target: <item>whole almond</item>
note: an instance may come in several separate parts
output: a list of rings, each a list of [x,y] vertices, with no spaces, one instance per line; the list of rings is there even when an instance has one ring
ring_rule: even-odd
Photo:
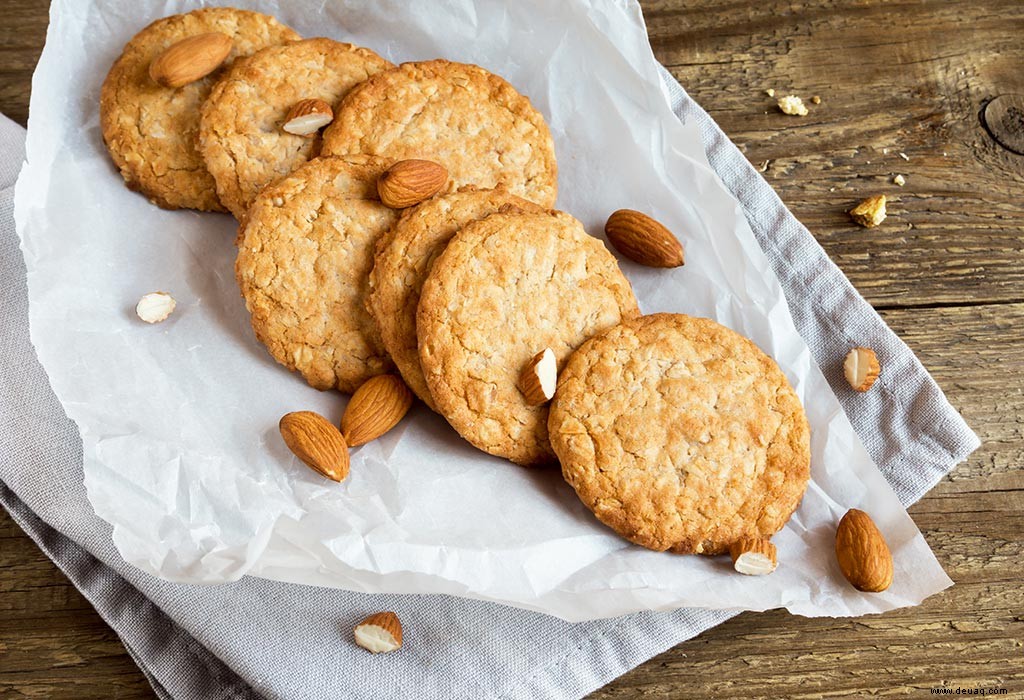
[[[314,137],[321,128],[333,121],[334,116],[332,107],[324,100],[313,98],[302,100],[294,104],[286,116],[282,128],[285,132],[306,137]]]
[[[868,514],[860,510],[850,509],[839,523],[836,535],[836,556],[842,572],[849,582],[858,590],[868,592],[880,592],[885,590],[891,585],[894,573],[892,555],[883,536]]]
[[[395,613],[390,611],[372,614],[355,626],[354,633],[355,641],[360,646],[374,653],[395,651],[402,646],[402,627],[399,619]]]
[[[869,348],[859,347],[851,350],[847,355],[844,361],[844,374],[851,387],[857,392],[866,392],[873,386],[880,373],[880,364],[874,351]]]
[[[605,226],[605,232],[609,241],[618,251],[631,260],[650,267],[669,268],[678,267],[684,265],[684,251],[678,240],[666,227],[649,216],[638,211],[622,209],[612,213]]]
[[[300,411],[286,414],[279,422],[279,430],[289,449],[305,464],[326,477],[339,482],[345,479],[349,471],[349,451],[343,436],[333,424],[321,415],[310,411]]]
[[[448,173],[444,166],[428,160],[410,159],[396,162],[382,174],[378,180],[378,192],[382,203],[391,208],[403,208],[411,206],[431,197],[442,189],[447,183]]]
[[[149,74],[152,80],[163,87],[177,88],[200,79],[210,74],[221,65],[230,53],[233,43],[231,37],[219,32],[210,32],[185,38],[171,45],[155,58],[149,65]]]
[[[730,546],[729,551],[735,570],[740,573],[748,575],[762,575],[771,573],[777,568],[777,548],[768,538],[749,538],[737,541]]]
[[[341,432],[347,444],[352,447],[364,444],[381,436],[398,424],[411,407],[413,395],[400,377],[392,374],[386,374],[373,377],[362,384],[352,396],[341,420]]]
[[[557,380],[557,370],[555,357],[553,352],[550,348],[546,348],[534,356],[523,368],[519,376],[518,386],[528,405],[534,406],[541,405],[551,400],[555,391]]]

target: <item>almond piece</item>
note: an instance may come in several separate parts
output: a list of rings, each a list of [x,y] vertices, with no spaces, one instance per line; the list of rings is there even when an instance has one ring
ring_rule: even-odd
[[[854,390],[860,392],[867,392],[873,385],[880,374],[880,365],[874,351],[870,348],[858,347],[851,350],[847,355],[844,361],[844,373],[847,381]]]
[[[643,213],[627,209],[622,209],[613,213],[608,219],[605,226],[605,232],[609,241],[618,251],[631,260],[650,267],[669,268],[678,267],[684,265],[684,251],[678,240],[665,226]]]
[[[334,116],[332,107],[322,99],[311,98],[302,100],[294,104],[286,116],[282,128],[285,132],[306,137],[314,137],[320,129],[333,121]]]
[[[735,570],[740,573],[748,575],[761,575],[773,573],[777,566],[777,548],[768,538],[749,538],[737,541],[731,545],[729,551]]]
[[[866,228],[871,228],[879,225],[886,219],[886,204],[887,200],[885,195],[878,195],[865,199],[848,212],[852,220],[859,225]]]
[[[418,203],[436,194],[447,184],[448,172],[444,166],[428,160],[410,159],[396,162],[381,175],[377,183],[379,195],[382,203],[391,208],[405,208]]]
[[[155,292],[144,295],[138,302],[136,308],[136,312],[139,318],[147,323],[153,324],[166,320],[176,307],[176,302],[171,295],[165,292]]]
[[[850,509],[841,520],[838,526],[836,536],[836,556],[843,575],[858,590],[868,592],[880,592],[885,590],[891,585],[894,573],[892,556],[884,537],[868,514],[860,510]]]
[[[362,384],[352,396],[341,419],[341,432],[347,444],[352,447],[364,444],[381,436],[398,424],[411,407],[413,395],[402,379],[394,374],[386,374],[373,377]]]
[[[372,653],[389,652],[399,649],[402,644],[402,627],[399,619],[394,612],[386,611],[370,615],[357,625],[354,630],[354,636],[357,644]]]
[[[531,360],[525,365],[520,374],[518,386],[528,405],[534,406],[541,405],[551,400],[554,395],[557,382],[557,370],[555,357],[553,352],[550,348],[546,348],[533,356]]]
[[[285,442],[294,455],[311,468],[328,478],[340,482],[347,477],[349,470],[349,451],[344,438],[335,426],[323,416],[311,411],[300,411],[286,414],[279,422],[279,430]]]
[[[228,35],[218,32],[209,32],[185,38],[169,46],[149,64],[149,74],[152,80],[163,87],[178,88],[207,76],[219,67],[231,52],[233,41]]]

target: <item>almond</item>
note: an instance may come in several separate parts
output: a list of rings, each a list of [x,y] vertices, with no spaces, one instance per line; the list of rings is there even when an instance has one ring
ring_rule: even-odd
[[[773,573],[777,566],[777,548],[768,538],[750,538],[740,540],[731,545],[729,551],[735,570],[740,573],[748,575],[761,575]]]
[[[341,420],[341,432],[347,444],[352,447],[364,444],[381,436],[398,424],[411,407],[413,395],[400,377],[392,374],[374,376],[361,385],[352,396]]]
[[[606,222],[605,232],[609,241],[617,250],[631,260],[647,266],[665,268],[678,267],[684,265],[684,251],[676,237],[664,226],[652,218],[640,212],[627,209],[622,209],[613,213]]]
[[[836,535],[836,556],[842,572],[847,579],[857,590],[869,592],[880,592],[885,590],[891,585],[893,577],[893,562],[891,553],[883,536],[868,514],[860,510],[850,509],[839,523]]]
[[[885,195],[878,195],[865,199],[848,212],[852,220],[859,225],[868,228],[874,227],[882,223],[886,217],[886,204],[887,200]]]
[[[343,436],[333,424],[321,415],[310,411],[300,411],[286,414],[279,422],[279,430],[289,449],[305,464],[326,477],[339,482],[345,479],[349,471],[349,451]]]
[[[378,192],[382,203],[391,208],[405,208],[418,203],[436,194],[447,184],[448,173],[444,166],[428,160],[409,159],[396,162],[381,175],[378,181]]]
[[[880,365],[874,351],[869,348],[859,347],[851,350],[847,355],[844,361],[844,374],[851,387],[857,392],[867,392],[873,385],[880,374]]]
[[[546,348],[533,356],[531,360],[525,365],[520,374],[518,386],[528,405],[534,406],[543,404],[551,400],[554,395],[557,382],[557,370],[555,357],[553,352],[550,348]]]
[[[314,137],[320,129],[333,121],[334,116],[332,107],[322,99],[311,98],[302,100],[294,104],[286,116],[282,128],[285,132],[306,137]]]
[[[139,318],[148,323],[158,323],[166,320],[176,307],[176,302],[171,295],[165,292],[155,292],[144,295],[138,302],[136,308],[136,312]]]
[[[149,66],[149,74],[152,80],[163,87],[177,88],[193,82],[210,74],[222,64],[230,53],[233,43],[231,37],[219,32],[210,32],[189,37],[172,44],[154,59]]]
[[[386,611],[370,615],[357,625],[354,630],[355,642],[372,653],[389,652],[399,649],[402,644],[402,627],[399,619],[394,612]]]

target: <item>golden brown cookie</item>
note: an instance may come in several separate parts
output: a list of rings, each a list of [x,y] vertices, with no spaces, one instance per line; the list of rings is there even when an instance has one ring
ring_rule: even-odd
[[[112,158],[130,189],[140,191],[156,204],[165,208],[189,208],[211,211],[226,211],[217,198],[214,180],[208,172],[196,146],[200,107],[219,77],[236,58],[247,56],[263,48],[300,38],[295,32],[268,15],[226,7],[201,9],[156,20],[133,37],[113,65],[102,86],[100,101],[100,118],[103,137]],[[206,77],[176,89],[161,87],[149,77],[149,64],[171,45],[183,39],[210,32],[220,32],[232,38],[233,48],[222,66]]]
[[[434,404],[420,366],[416,329],[416,315],[421,289],[433,262],[460,228],[509,206],[538,213],[545,210],[532,203],[501,190],[466,187],[458,192],[434,198],[405,211],[392,229],[378,240],[374,265],[369,282],[368,307],[376,322],[384,345],[410,388],[432,409]]]
[[[265,49],[238,63],[218,82],[203,106],[199,134],[199,147],[207,167],[214,177],[221,202],[241,221],[245,211],[264,186],[285,175],[320,153],[320,136],[311,138],[286,132],[281,128],[289,111],[300,100],[317,98],[334,105],[354,86],[376,73],[391,67],[390,63],[368,49],[323,38],[314,38]]]
[[[324,153],[343,155],[361,153],[387,157],[394,160],[420,158],[442,163],[449,172],[449,192],[468,184],[484,188],[504,187],[512,193],[546,207],[553,207],[557,196],[557,170],[553,141],[542,115],[504,79],[474,65],[435,60],[408,64],[379,74],[350,92],[336,110],[336,118],[324,133]]]
[[[262,191],[254,202],[244,225],[239,229],[236,274],[256,335],[278,362],[301,373],[310,385],[321,390],[334,388],[350,393],[369,377],[386,372],[393,366],[380,342],[375,326],[364,304],[375,241],[393,225],[398,213],[379,202],[375,181],[389,164],[381,159],[356,156],[350,159],[329,157],[314,159]]]
[[[482,450],[526,466],[551,463],[555,460],[547,435],[547,405],[529,406],[516,384],[523,366],[539,351],[550,347],[559,363],[590,336],[638,313],[632,288],[601,241],[588,235],[577,220],[561,212],[529,213],[496,213],[461,229],[435,261],[422,290],[416,319],[421,367],[437,409],[463,437]]]
[[[560,375],[549,418],[550,440],[561,462],[564,478],[600,520],[630,541],[657,551],[718,554],[740,538],[771,536],[783,527],[801,500],[810,476],[809,427],[800,401],[777,364],[748,339],[711,320],[676,314],[655,314],[625,322],[588,341],[569,358]]]

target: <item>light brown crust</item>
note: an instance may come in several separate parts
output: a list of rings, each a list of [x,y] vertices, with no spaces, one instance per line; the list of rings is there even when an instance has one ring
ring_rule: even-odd
[[[214,180],[207,170],[196,145],[200,107],[219,77],[236,58],[247,56],[263,48],[299,38],[298,34],[268,15],[231,8],[207,8],[156,20],[135,35],[112,66],[102,86],[100,100],[100,120],[104,141],[127,186],[144,194],[154,203],[167,209],[188,208],[210,211],[226,211],[217,198]],[[233,48],[222,67],[204,78],[176,89],[161,87],[152,81],[148,73],[150,62],[171,45],[183,39],[207,32],[220,32],[233,38]]]
[[[714,321],[677,314],[655,314],[625,322],[586,342],[565,364],[551,408],[549,422],[552,445],[560,460],[564,478],[599,519],[627,539],[652,550],[712,554],[722,553],[738,539],[768,537],[781,529],[799,503],[810,477],[809,427],[800,401],[777,364],[752,342]]]
[[[417,321],[421,367],[438,410],[465,439],[484,451],[524,465],[542,465],[555,461],[547,435],[547,405],[528,406],[517,385],[522,366],[546,346],[552,349],[559,364],[588,337],[637,314],[636,298],[615,259],[599,240],[588,235],[578,221],[562,212],[536,213],[497,213],[461,228],[434,263],[421,292]]]
[[[257,336],[280,364],[300,372],[310,385],[321,390],[334,388],[350,394],[369,377],[389,371],[393,366],[381,344],[375,326],[364,305],[375,242],[394,222],[398,214],[378,201],[375,181],[390,163],[377,158],[316,158],[259,193],[239,234],[236,276]]]
[[[368,308],[375,321],[384,345],[409,387],[431,408],[435,407],[420,366],[416,328],[416,316],[421,290],[431,265],[459,229],[472,222],[497,212],[504,207],[515,207],[524,211],[540,213],[544,210],[532,203],[501,190],[466,187],[458,192],[434,198],[405,211],[389,232],[378,240],[374,265],[369,282]]]
[[[359,153],[382,156],[395,160],[418,158],[439,162],[447,168],[450,177],[448,193],[468,184],[484,188],[503,187],[514,194],[545,207],[553,207],[557,196],[557,168],[552,137],[542,115],[504,79],[474,65],[437,60],[405,64],[377,75],[350,92],[336,110],[336,119],[324,133],[324,153],[341,155]]]
[[[220,200],[239,220],[243,219],[247,208],[264,186],[286,175],[320,152],[320,137],[310,138],[285,132],[281,127],[290,109],[300,100],[316,98],[333,105],[356,85],[376,73],[389,68],[393,65],[368,49],[323,38],[312,38],[265,49],[236,64],[216,85],[202,108],[199,136],[199,147],[207,167],[214,178]]]

